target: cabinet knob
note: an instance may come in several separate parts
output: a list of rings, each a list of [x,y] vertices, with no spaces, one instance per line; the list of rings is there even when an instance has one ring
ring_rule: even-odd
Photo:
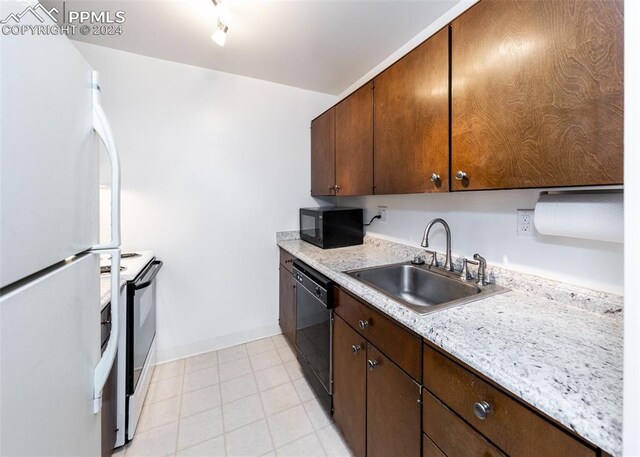
[[[365,320],[359,320],[359,327],[362,331],[363,330],[369,326],[369,322]]]
[[[432,173],[429,180],[437,185],[439,185],[441,182],[440,174],[439,176],[436,172]]]
[[[352,347],[352,351],[355,356],[362,348],[361,347],[361,345],[353,345]]]
[[[456,172],[455,179],[459,181],[464,181],[462,180],[468,179],[466,172],[460,170]]]
[[[481,401],[483,402],[478,402],[474,403],[473,407],[474,413],[477,418],[481,420],[485,420],[491,412],[492,410],[490,404],[485,401]]]
[[[336,184],[334,187],[335,190],[338,191],[341,189],[341,186],[340,186]]]
[[[328,190],[331,191],[331,190],[335,190],[334,187],[336,186],[328,186]]]
[[[371,359],[367,361],[369,371],[373,371],[378,365],[379,363],[375,360]]]

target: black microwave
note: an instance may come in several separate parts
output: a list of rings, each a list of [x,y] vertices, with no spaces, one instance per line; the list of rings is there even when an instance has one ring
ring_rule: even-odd
[[[363,210],[359,208],[333,207],[320,207],[316,208],[300,208],[300,238],[321,248],[326,249],[358,245],[363,244]]]

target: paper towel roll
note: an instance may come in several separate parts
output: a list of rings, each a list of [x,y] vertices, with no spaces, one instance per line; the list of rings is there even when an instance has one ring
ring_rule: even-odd
[[[621,192],[603,193],[574,193],[542,194],[535,206],[534,221],[536,229],[539,234],[622,243],[624,239],[623,196]]]

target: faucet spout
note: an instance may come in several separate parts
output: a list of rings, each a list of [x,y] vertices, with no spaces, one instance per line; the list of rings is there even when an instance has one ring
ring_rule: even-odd
[[[440,218],[437,218],[430,221],[426,226],[421,244],[422,247],[429,247],[429,234],[431,229],[436,223],[440,223],[444,227],[446,234],[446,257],[445,261],[444,268],[450,271],[453,271],[452,257],[451,252],[451,233],[450,228],[446,221]]]

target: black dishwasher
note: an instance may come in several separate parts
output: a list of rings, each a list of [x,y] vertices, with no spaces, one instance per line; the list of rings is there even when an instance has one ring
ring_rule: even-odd
[[[293,265],[293,276],[298,285],[296,289],[296,354],[305,377],[315,392],[320,403],[327,412],[331,415],[332,407],[332,325],[333,317],[332,304],[333,300],[332,293],[333,282],[297,259]]]

